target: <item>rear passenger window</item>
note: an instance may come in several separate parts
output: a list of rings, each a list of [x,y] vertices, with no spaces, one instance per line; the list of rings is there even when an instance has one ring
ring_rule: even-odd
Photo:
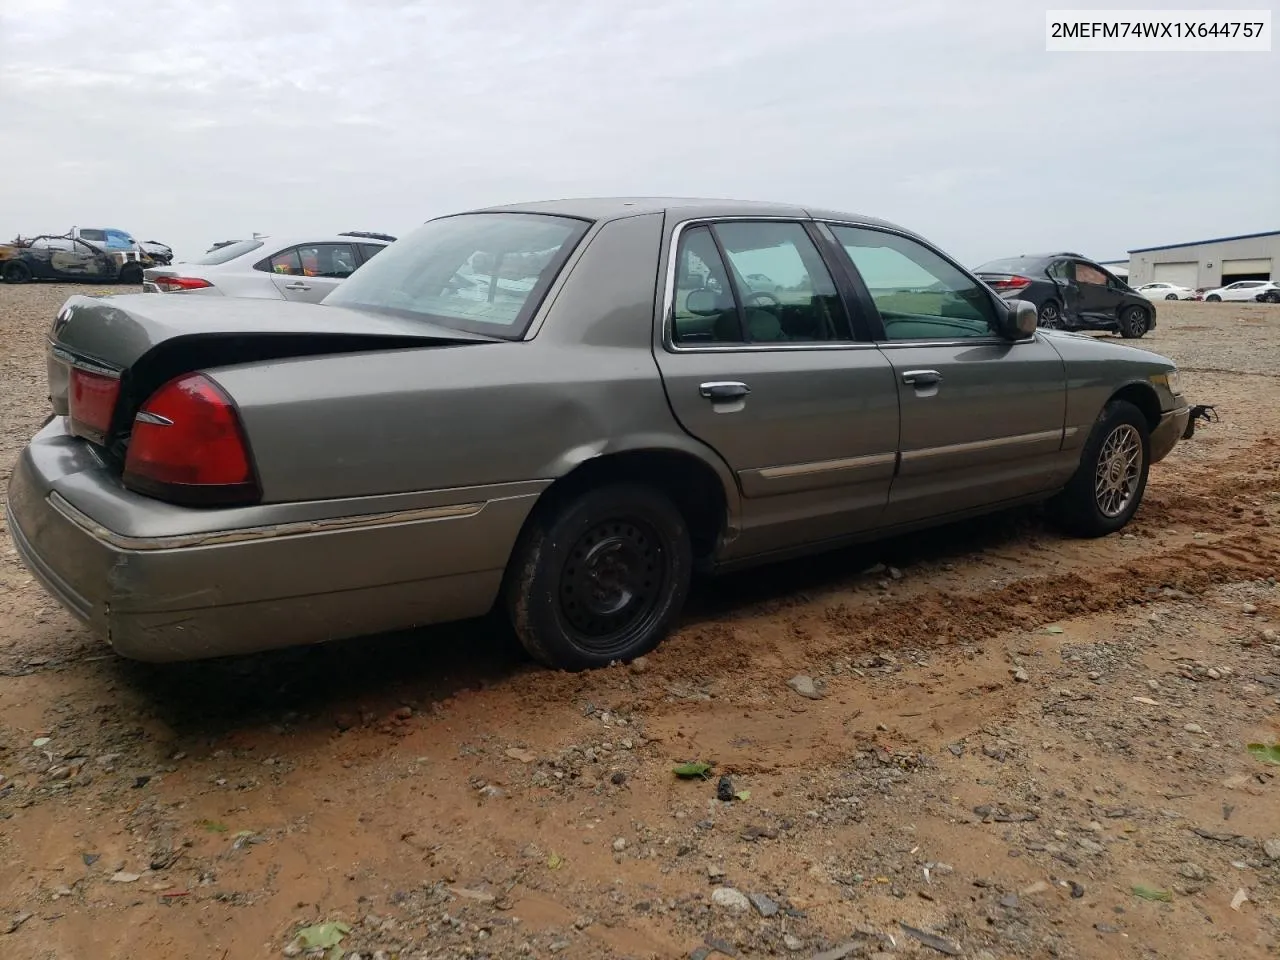
[[[677,257],[673,319],[673,341],[680,345],[740,343],[807,343],[850,340],[849,325],[838,291],[818,251],[801,223],[764,221],[733,221],[693,227],[683,232]]]
[[[287,275],[302,275],[302,266],[297,249],[292,249],[278,253],[269,259],[270,272]]]
[[[385,248],[383,244],[366,244],[362,243],[357,245],[365,261],[371,260],[377,254]]]
[[[304,276],[335,279],[342,279],[354,272],[356,264],[354,250],[349,244],[325,243],[300,246],[297,250]]]
[[[699,226],[683,231],[677,258],[675,292],[673,312],[673,341],[682,345],[722,343],[741,343],[743,338],[737,308],[728,279],[727,271],[708,227]]]
[[[849,339],[847,319],[834,283],[816,247],[800,223],[769,221],[735,221],[715,224],[715,234],[725,252],[742,309],[743,323],[748,343],[819,342]]]
[[[1103,286],[1107,285],[1107,276],[1100,270],[1088,264],[1078,261],[1075,265],[1076,281],[1082,283]]]

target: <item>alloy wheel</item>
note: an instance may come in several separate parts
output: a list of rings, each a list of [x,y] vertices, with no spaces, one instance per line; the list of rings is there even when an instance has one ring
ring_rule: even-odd
[[[1130,424],[1124,423],[1117,426],[1104,440],[1099,454],[1095,475],[1095,498],[1099,511],[1108,518],[1118,517],[1130,506],[1137,492],[1142,473],[1143,461],[1143,448],[1142,439],[1137,429]]]

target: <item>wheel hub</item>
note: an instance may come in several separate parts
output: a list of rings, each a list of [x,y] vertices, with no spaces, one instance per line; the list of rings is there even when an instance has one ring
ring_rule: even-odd
[[[612,537],[592,545],[583,561],[589,591],[586,600],[590,610],[600,616],[610,616],[621,611],[635,598],[635,592],[631,584],[633,576],[632,568],[636,559],[621,538]]]

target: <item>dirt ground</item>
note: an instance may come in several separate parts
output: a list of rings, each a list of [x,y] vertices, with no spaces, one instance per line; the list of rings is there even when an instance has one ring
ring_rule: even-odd
[[[1217,403],[1222,419],[1153,470],[1146,501],[1127,533],[1091,543],[1060,538],[1031,510],[700,585],[680,631],[642,663],[573,677],[532,668],[497,631],[470,624],[224,662],[158,667],[121,661],[47,597],[0,536],[0,952],[21,958],[228,958],[309,955],[372,958],[966,957],[975,958],[1252,958],[1280,953],[1280,770],[1249,755],[1246,744],[1280,740],[1280,306],[1160,303],[1160,327],[1142,343],[1179,361],[1189,397]],[[46,412],[42,338],[68,287],[0,285],[0,481]],[[298,930],[334,921],[340,947],[306,950]],[[672,767],[693,760],[714,764],[709,780],[677,780]],[[807,700],[787,685],[797,673],[813,677],[825,695]],[[716,799],[721,774],[732,779],[728,802]]]

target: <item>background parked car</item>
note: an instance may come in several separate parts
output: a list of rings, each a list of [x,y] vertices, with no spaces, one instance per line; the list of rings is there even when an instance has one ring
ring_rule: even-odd
[[[1247,301],[1280,302],[1280,285],[1273,281],[1244,280],[1204,292],[1204,299],[1209,302],[1230,301]]]
[[[1029,301],[1037,307],[1041,327],[1052,329],[1114,331],[1126,338],[1139,338],[1157,325],[1155,305],[1097,263],[1074,253],[1061,252],[1052,254],[1027,255],[991,261],[976,268],[975,273],[1003,297]]]
[[[155,241],[142,241],[140,245],[149,258],[155,263],[162,265],[169,265],[173,260],[173,253],[172,248],[165,244]]]
[[[142,281],[143,267],[140,250],[108,250],[92,241],[69,235],[58,236],[43,235],[29,238],[20,238],[0,246],[0,278],[9,283],[18,283],[36,280],[113,282],[135,284]]]
[[[344,233],[303,238],[282,238],[262,236],[218,246],[195,260],[146,269],[144,277],[144,291],[151,293],[176,293],[293,300],[318,303],[361,265],[389,245],[388,235],[369,236]]]
[[[1198,298],[1197,292],[1193,289],[1164,282],[1152,282],[1136,288],[1136,292],[1150,300],[1193,300]]]

